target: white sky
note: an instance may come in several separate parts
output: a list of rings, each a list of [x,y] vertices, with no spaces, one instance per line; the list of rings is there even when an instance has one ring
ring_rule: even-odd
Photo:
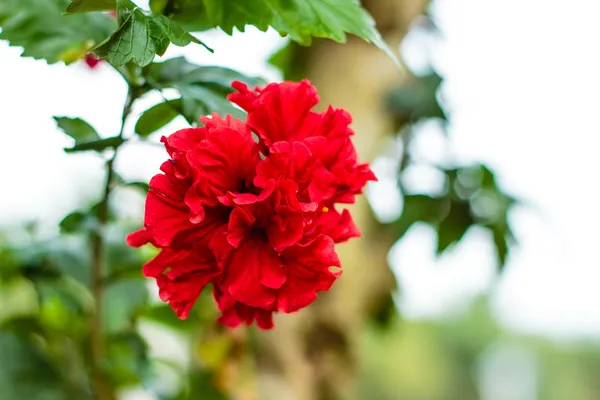
[[[520,244],[494,291],[494,302],[503,321],[517,328],[560,336],[600,334],[600,292],[595,289],[600,281],[596,226],[600,226],[600,213],[596,206],[597,190],[599,113],[600,61],[596,51],[600,34],[600,3],[596,0],[573,0],[568,3],[552,0],[437,0],[435,14],[444,37],[443,42],[424,42],[415,35],[404,46],[409,64],[418,67],[427,53],[432,55],[435,66],[446,79],[443,90],[451,115],[452,151],[462,160],[483,161],[494,167],[505,189],[529,202],[529,207],[515,210],[511,219]],[[115,134],[126,87],[107,65],[91,72],[84,65],[65,66],[18,58],[19,51],[0,43],[0,111],[2,189],[0,199],[0,225],[15,225],[25,220],[40,219],[51,225],[99,189],[103,176],[100,159],[92,155],[65,155],[61,148],[72,143],[55,128],[52,115],[80,116],[92,124],[104,136]],[[403,288],[401,308],[408,317],[436,316],[493,285],[493,253],[489,242],[481,232],[470,230],[464,242],[437,262],[432,256],[435,245],[434,233],[418,225],[394,248],[390,256]],[[195,62],[228,66],[246,73],[278,79],[277,72],[265,66],[264,60],[284,42],[275,33],[263,34],[252,30],[230,38],[214,33],[201,37],[218,50],[213,56],[198,46],[168,49],[167,57],[184,54]],[[165,156],[159,148],[140,144],[123,151],[116,167],[129,179],[149,179]],[[442,153],[436,125],[428,123],[417,150],[428,159]],[[436,182],[426,171],[415,171],[412,179],[425,186]],[[137,113],[159,100],[151,96],[136,108]],[[167,127],[166,133],[184,125],[180,120]],[[374,191],[386,191],[384,180]],[[378,171],[385,174],[385,164],[378,165]]]

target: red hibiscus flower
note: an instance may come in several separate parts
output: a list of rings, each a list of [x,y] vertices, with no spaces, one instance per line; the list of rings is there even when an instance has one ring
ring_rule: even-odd
[[[361,235],[348,210],[336,210],[337,203],[352,203],[368,181],[376,179],[367,164],[359,164],[352,141],[351,118],[347,112],[330,108],[321,114],[311,110],[318,102],[316,89],[306,80],[299,83],[285,82],[251,90],[240,81],[232,84],[237,91],[228,98],[249,113],[245,122],[229,116],[223,118],[216,114],[201,118],[202,127],[181,130],[162,140],[170,157],[161,167],[162,173],[152,178],[146,202],[144,228],[127,236],[128,243],[136,248],[149,242],[161,252],[144,266],[144,275],[156,279],[161,299],[169,303],[180,318],[186,318],[200,293],[207,285],[212,284],[214,298],[221,313],[220,322],[230,327],[255,323],[265,330],[273,327],[273,312],[292,313],[316,301],[318,292],[328,290],[341,273],[341,265],[333,244]]]

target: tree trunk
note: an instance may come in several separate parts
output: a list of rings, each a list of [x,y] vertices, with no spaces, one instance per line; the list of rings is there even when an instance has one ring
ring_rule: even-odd
[[[387,254],[391,243],[379,240],[366,199],[360,195],[356,204],[349,207],[356,223],[363,233],[362,237],[337,246],[344,268],[343,275],[328,293],[322,293],[314,304],[294,315],[280,315],[275,322],[276,329],[261,334],[258,341],[257,363],[260,398],[266,400],[349,400],[358,398],[355,388],[360,339],[365,321],[395,287],[395,281],[387,262]],[[383,106],[383,95],[406,77],[383,52],[372,45],[352,37],[345,46],[329,41],[319,41],[311,48],[303,50],[306,54],[303,63],[307,66],[306,75],[318,89],[323,107],[330,105],[349,110],[354,120],[352,127],[357,132],[354,141],[362,160],[372,159],[383,136],[393,132],[393,123]],[[392,49],[397,49],[412,20],[424,11],[427,0],[371,0],[362,3],[377,20],[377,26]]]

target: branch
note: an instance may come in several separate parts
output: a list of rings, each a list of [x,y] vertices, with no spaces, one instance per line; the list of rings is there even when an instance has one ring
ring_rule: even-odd
[[[106,163],[107,174],[103,192],[103,197],[98,209],[98,225],[97,230],[91,234],[92,260],[91,287],[96,309],[90,320],[90,351],[94,397],[99,400],[115,400],[115,395],[111,388],[102,365],[105,358],[105,344],[102,336],[103,332],[102,322],[105,278],[106,272],[106,254],[105,231],[109,218],[109,206],[111,192],[115,175],[114,164],[120,147],[116,147],[112,156]],[[130,87],[123,110],[119,137],[123,139],[125,122],[131,111],[132,104],[139,95],[135,87]]]

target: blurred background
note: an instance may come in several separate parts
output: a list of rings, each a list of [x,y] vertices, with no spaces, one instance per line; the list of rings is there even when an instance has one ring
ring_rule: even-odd
[[[104,331],[109,348],[105,367],[116,398],[127,400],[199,399],[402,400],[600,400],[600,276],[595,229],[600,223],[595,185],[598,168],[598,101],[600,60],[593,51],[600,36],[600,3],[593,0],[576,0],[566,3],[537,0],[363,0],[388,43],[400,51],[406,70],[402,75],[380,50],[352,37],[346,46],[320,40],[305,49],[270,31],[265,34],[250,28],[231,37],[212,30],[197,35],[218,50],[211,56],[198,47],[169,48],[164,59],[183,56],[198,64],[226,66],[268,80],[309,78],[318,87],[322,103],[349,109],[354,117],[355,141],[362,159],[371,161],[380,182],[368,184],[365,198],[351,208],[364,237],[339,246],[345,271],[341,280],[308,309],[276,319],[276,329],[267,333],[245,328],[229,330],[216,325],[210,295],[201,297],[187,321],[180,321],[157,297],[155,284],[141,276],[141,265],[155,253],[152,248],[130,249],[124,243],[125,234],[142,224],[145,185],[166,156],[158,139],[188,125],[181,116],[146,140],[126,144],[115,168],[125,181],[140,183],[116,189],[109,228],[109,271],[104,308]],[[22,50],[0,41],[0,171],[0,400],[92,399],[86,372],[87,315],[94,306],[90,292],[89,237],[83,232],[93,228],[93,213],[105,178],[102,157],[85,153],[68,155],[62,150],[72,142],[57,129],[52,115],[80,116],[96,127],[102,137],[117,133],[127,86],[107,63],[91,68],[83,62],[68,66],[18,57]],[[140,113],[163,98],[152,91],[137,102],[125,128],[131,130]]]

